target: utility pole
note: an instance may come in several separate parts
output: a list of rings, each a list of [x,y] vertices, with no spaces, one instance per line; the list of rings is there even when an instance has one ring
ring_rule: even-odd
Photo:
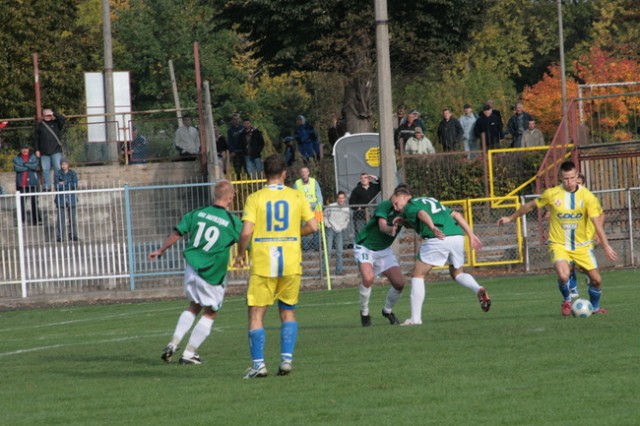
[[[375,0],[376,40],[378,84],[379,124],[381,173],[382,177],[382,195],[383,199],[389,198],[392,194],[396,184],[395,169],[395,152],[393,136],[393,128],[392,115],[393,111],[392,102],[391,79],[389,48],[388,19],[387,6],[387,0]]]
[[[108,160],[114,163],[118,161],[117,124],[115,115],[113,73],[112,38],[109,0],[102,0],[103,34],[104,60],[104,84],[106,113],[105,118]]]
[[[568,127],[567,106],[566,83],[565,57],[564,52],[563,22],[562,7],[562,0],[557,0],[558,25],[559,45],[561,80],[562,104],[563,130],[564,142],[569,144]]]

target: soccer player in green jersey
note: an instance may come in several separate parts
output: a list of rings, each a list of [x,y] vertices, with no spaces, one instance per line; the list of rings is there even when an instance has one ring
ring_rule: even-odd
[[[293,354],[298,332],[295,310],[299,295],[302,271],[301,262],[302,258],[301,237],[316,232],[318,228],[317,221],[303,193],[285,186],[286,164],[282,155],[274,154],[265,159],[264,168],[267,184],[264,188],[253,193],[246,200],[242,219],[243,223],[235,265],[239,267],[245,264],[246,249],[250,246],[251,268],[247,292],[248,318],[249,316],[248,334],[252,366],[245,371],[244,379],[250,379],[268,376],[264,356],[264,351],[266,335],[263,323],[267,308],[277,300],[281,323],[281,362],[277,375],[286,375],[292,371]]]
[[[191,328],[198,314],[203,310],[203,314],[191,333],[189,341],[179,361],[180,364],[201,364],[202,361],[197,353],[198,349],[210,333],[214,321],[222,305],[226,286],[226,275],[230,253],[230,247],[239,240],[241,225],[240,219],[228,211],[234,201],[235,191],[231,183],[225,180],[217,183],[214,189],[214,205],[194,210],[185,215],[167,238],[162,247],[149,254],[148,259],[152,262],[185,235],[190,236],[183,254],[186,262],[183,284],[185,294],[189,301],[189,306],[180,316],[172,338],[163,351],[161,358],[166,362],[170,362],[182,339]]]
[[[354,253],[363,282],[359,285],[361,323],[364,328],[372,325],[369,309],[369,302],[375,277],[379,275],[385,276],[391,284],[382,312],[382,316],[388,319],[391,325],[398,325],[399,321],[392,310],[401,296],[405,283],[405,279],[391,246],[403,226],[394,220],[400,215],[394,210],[391,200],[383,200],[376,208],[373,216],[357,234],[354,247]]]
[[[539,199],[533,200],[523,205],[512,215],[500,218],[497,223],[499,226],[512,222],[536,208],[550,207],[548,248],[558,279],[558,286],[563,298],[561,314],[568,317],[571,313],[570,276],[570,262],[572,261],[580,268],[586,271],[589,280],[588,291],[595,313],[608,313],[599,304],[602,292],[601,285],[602,280],[594,252],[594,237],[596,236],[608,259],[615,261],[618,255],[609,244],[603,227],[602,208],[598,200],[586,187],[578,185],[578,173],[574,164],[568,160],[560,165],[561,184],[544,191]]]
[[[411,309],[411,318],[407,319],[402,325],[422,325],[422,307],[425,296],[425,288],[424,277],[435,266],[449,265],[449,271],[453,280],[472,291],[477,297],[482,310],[487,313],[490,309],[491,301],[485,289],[479,285],[472,275],[464,272],[464,234],[469,237],[472,247],[477,250],[482,249],[482,244],[469,225],[461,214],[446,207],[437,200],[429,197],[421,197],[413,198],[409,189],[396,189],[391,199],[394,207],[397,211],[402,213],[402,218],[424,239],[417,257],[411,281],[412,286],[410,299]]]

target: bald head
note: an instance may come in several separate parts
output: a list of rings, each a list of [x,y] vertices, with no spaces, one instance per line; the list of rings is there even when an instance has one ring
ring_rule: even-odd
[[[214,204],[229,210],[233,202],[235,195],[235,190],[233,186],[229,181],[225,180],[221,180],[215,185],[214,190],[214,195],[215,199]]]

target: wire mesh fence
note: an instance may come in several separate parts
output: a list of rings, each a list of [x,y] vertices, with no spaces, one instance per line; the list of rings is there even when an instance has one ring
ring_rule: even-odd
[[[0,195],[0,265],[0,297],[23,297],[39,295],[101,291],[124,291],[160,288],[180,288],[185,264],[182,255],[185,241],[180,241],[155,262],[147,262],[147,255],[162,244],[169,233],[187,211],[212,203],[212,183],[190,183],[182,184],[71,190],[77,197],[75,220],[76,233],[70,233],[73,225],[67,212],[64,223],[60,221],[60,210],[55,201],[56,192],[17,193]],[[476,252],[467,246],[467,265],[478,268],[521,268],[526,271],[538,271],[550,268],[546,247],[547,222],[542,212],[532,212],[521,221],[498,229],[496,225],[498,218],[512,213],[518,206],[515,197],[509,199],[487,198],[446,202],[450,207],[463,213],[484,245],[484,249]],[[621,256],[615,266],[632,266],[638,264],[637,248],[640,243],[640,233],[634,231],[640,224],[640,188],[595,191],[605,209],[606,218],[605,227],[612,245]],[[327,240],[319,236],[318,245],[303,253],[304,279],[322,283],[328,274],[334,276],[338,267],[338,253],[335,248],[328,252],[329,269],[324,268],[323,251]],[[408,273],[412,267],[421,242],[412,230],[405,229],[399,236],[394,249],[404,271]],[[343,273],[356,276],[359,270],[353,254],[355,232],[352,220],[344,235],[341,257]],[[247,283],[248,270],[230,267],[228,277],[231,285]],[[261,184],[256,181],[235,183],[239,194],[249,193]],[[241,215],[242,200],[238,198],[233,214]],[[614,266],[603,256],[597,256],[603,267]],[[375,206],[370,204],[367,208],[368,219],[372,216]]]

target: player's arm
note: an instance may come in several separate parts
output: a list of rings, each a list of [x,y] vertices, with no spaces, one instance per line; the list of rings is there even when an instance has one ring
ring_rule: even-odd
[[[395,236],[398,229],[398,224],[394,222],[392,225],[388,225],[387,220],[387,219],[382,217],[378,217],[378,226],[381,232],[392,236]]]
[[[613,248],[609,244],[603,225],[604,220],[599,216],[595,217],[589,217],[595,227],[597,237],[601,245],[604,249],[606,255],[609,260],[613,261],[617,260],[617,254]]]
[[[245,264],[247,247],[248,247],[253,231],[254,227],[254,223],[249,221],[244,220],[238,243],[237,255],[234,261],[234,267],[243,267]]]
[[[179,240],[183,236],[178,231],[174,229],[169,235],[165,241],[162,247],[152,252],[148,256],[148,260],[151,261],[155,260],[155,258],[162,256],[165,251]]]
[[[305,223],[301,228],[301,236],[305,236],[311,234],[312,234],[318,231],[318,223],[315,217],[314,217],[305,222]]]
[[[536,200],[533,200],[523,205],[511,215],[502,217],[498,220],[497,224],[498,226],[515,221],[518,218],[528,213],[533,210],[537,207]]]
[[[471,245],[475,250],[480,250],[483,245],[481,241],[475,234],[470,226],[462,214],[456,211],[452,211],[451,215],[453,218],[463,230],[467,235],[470,239]]]
[[[429,214],[425,210],[420,210],[417,215],[418,219],[423,223],[434,233],[437,238],[441,240],[445,238],[445,234],[441,230],[436,227],[431,218]]]

